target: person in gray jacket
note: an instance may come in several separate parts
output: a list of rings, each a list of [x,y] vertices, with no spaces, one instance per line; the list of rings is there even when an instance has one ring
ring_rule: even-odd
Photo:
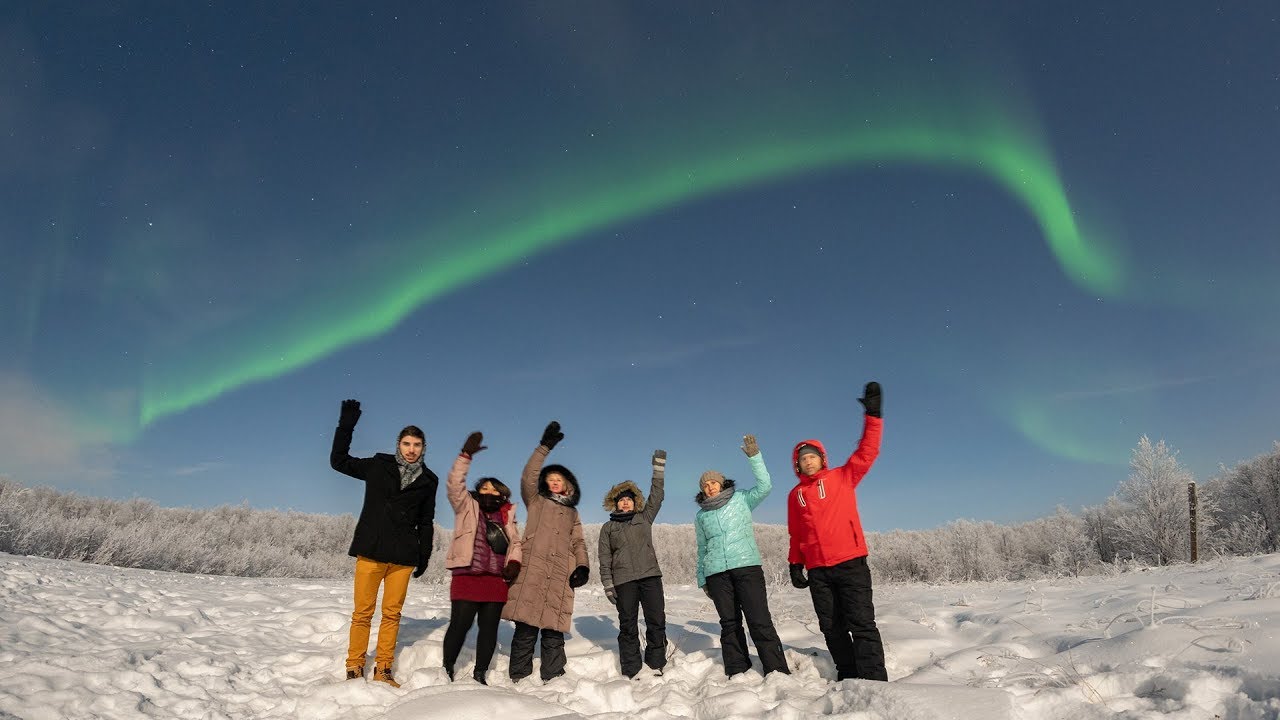
[[[601,527],[598,550],[601,576],[607,598],[618,609],[619,625],[618,642],[622,675],[632,678],[640,671],[642,659],[638,631],[638,612],[642,607],[646,626],[646,646],[643,657],[644,664],[661,676],[666,662],[665,608],[661,573],[652,539],[652,525],[664,499],[665,450],[655,450],[652,457],[652,478],[648,501],[634,482],[628,481],[613,486],[606,495],[603,504],[605,510],[610,511],[610,520]]]

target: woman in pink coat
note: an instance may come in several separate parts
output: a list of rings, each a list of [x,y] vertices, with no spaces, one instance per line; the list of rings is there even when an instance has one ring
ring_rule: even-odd
[[[465,481],[473,455],[485,449],[482,433],[474,432],[469,435],[447,478],[447,496],[455,512],[454,536],[445,560],[445,566],[452,571],[450,623],[445,635],[443,664],[450,681],[454,679],[456,661],[473,622],[478,618],[478,631],[474,680],[487,685],[485,677],[496,646],[498,625],[503,607],[508,598],[508,586],[515,580],[521,567],[522,547],[515,520],[515,508],[510,502],[511,489],[495,478],[481,478],[473,491],[467,493]]]

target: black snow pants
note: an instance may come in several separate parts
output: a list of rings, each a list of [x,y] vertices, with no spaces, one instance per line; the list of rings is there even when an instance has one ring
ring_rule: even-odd
[[[512,682],[517,681],[532,674],[534,647],[541,633],[541,657],[540,676],[544,682],[564,674],[567,661],[564,646],[564,632],[547,629],[541,629],[525,623],[516,622],[511,645],[511,654],[509,666],[509,675]]]
[[[477,602],[462,600],[452,600],[450,621],[445,636],[443,646],[444,655],[443,664],[449,671],[452,677],[455,664],[473,622],[478,618],[478,631],[476,647],[476,659],[473,677],[484,678],[496,647],[499,622],[504,603],[500,602]]]
[[[641,669],[641,654],[638,627],[638,614],[642,607],[646,628],[645,638],[646,644],[643,659],[644,664],[655,670],[663,668],[666,663],[666,650],[665,605],[661,575],[619,584],[614,589],[616,595],[619,624],[618,639],[621,671],[624,676],[634,677]]]
[[[865,556],[847,561],[834,566],[811,568],[808,573],[811,595],[820,628],[837,669],[837,680],[853,679],[887,680],[882,641],[875,621],[870,570]]]
[[[750,670],[751,661],[747,651],[746,638],[743,628],[743,617],[758,652],[765,674],[775,671],[790,674],[780,640],[774,627],[768,606],[762,566],[754,565],[717,573],[706,577],[706,588],[720,618],[722,650],[726,675],[731,676]]]

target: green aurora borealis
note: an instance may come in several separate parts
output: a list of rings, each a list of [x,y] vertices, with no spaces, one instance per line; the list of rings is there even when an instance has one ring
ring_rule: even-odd
[[[621,159],[605,152],[593,158],[596,167],[557,167],[558,189],[525,209],[508,214],[512,221],[487,225],[461,221],[426,228],[396,243],[435,256],[423,271],[372,295],[299,303],[264,315],[249,327],[235,327],[201,345],[167,352],[147,367],[139,403],[139,421],[142,428],[164,417],[200,405],[244,384],[280,376],[347,346],[385,333],[417,309],[443,294],[505,268],[531,254],[569,242],[593,231],[707,195],[837,167],[900,163],[961,169],[985,176],[1009,193],[1037,220],[1047,246],[1065,274],[1085,292],[1112,295],[1121,290],[1126,273],[1116,253],[1095,234],[1084,231],[1073,209],[1049,149],[1037,140],[1038,132],[1010,116],[987,110],[984,123],[947,123],[910,118],[840,131],[790,126],[787,139],[754,139],[737,133],[674,158],[664,158],[609,184],[583,182]]]

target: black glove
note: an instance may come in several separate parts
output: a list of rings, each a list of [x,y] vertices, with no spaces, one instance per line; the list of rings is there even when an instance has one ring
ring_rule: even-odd
[[[589,578],[589,568],[586,566],[578,566],[571,574],[569,578],[569,583],[570,587],[575,589],[586,584]]]
[[[507,562],[501,573],[503,580],[509,585],[515,582],[521,569],[521,563],[517,561],[512,560]]]
[[[859,402],[864,406],[866,414],[872,417],[881,418],[881,405],[882,401],[881,388],[878,382],[873,381],[866,384],[864,390],[864,396],[859,398]]]
[[[705,585],[700,588],[704,593],[704,594],[708,599],[712,599],[710,590],[709,585]]]
[[[362,413],[359,400],[353,399],[342,400],[338,426],[344,428],[353,429],[356,425]]]
[[[484,435],[480,432],[472,432],[467,438],[462,448],[461,452],[467,456],[472,457],[477,453],[488,448],[482,444]]]
[[[617,604],[617,597],[614,588],[610,587],[611,588],[605,588],[605,594],[608,601],[612,604],[616,606]]]
[[[561,430],[560,425],[557,421],[553,421],[545,427],[540,444],[551,450],[561,441],[564,439],[564,434]]]
[[[411,576],[416,579],[420,577],[426,572],[428,561],[425,557],[416,568]]]
[[[803,589],[809,586],[809,580],[805,577],[803,564],[798,563],[794,563],[789,565],[790,576],[792,585],[798,589]]]

